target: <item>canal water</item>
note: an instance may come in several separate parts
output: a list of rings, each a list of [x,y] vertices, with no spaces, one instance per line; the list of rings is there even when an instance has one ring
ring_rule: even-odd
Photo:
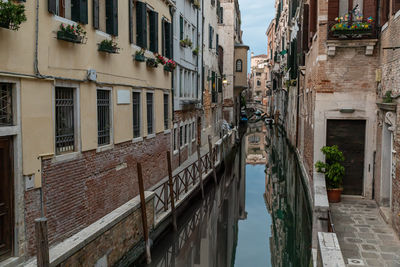
[[[311,252],[311,211],[294,154],[287,144],[283,133],[277,128],[267,128],[261,121],[256,124],[249,124],[247,132],[235,150],[225,161],[225,169],[219,178],[219,183],[216,187],[211,179],[205,189],[206,193],[205,200],[199,199],[190,204],[190,208],[178,218],[178,232],[168,231],[154,242],[152,249],[152,261],[151,265],[146,265],[144,256],[130,266],[207,267],[230,267],[293,266],[297,267],[310,266]]]

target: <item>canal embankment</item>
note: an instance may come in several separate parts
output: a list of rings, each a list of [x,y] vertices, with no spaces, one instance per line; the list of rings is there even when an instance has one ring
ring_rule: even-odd
[[[224,158],[236,143],[236,130],[232,130],[220,139],[213,140],[208,144],[200,148],[200,153],[191,157],[171,173],[170,177],[166,177],[154,186],[143,192],[146,205],[144,209],[146,214],[147,221],[143,222],[141,200],[139,195],[82,230],[58,244],[49,248],[48,251],[50,266],[66,265],[71,266],[112,266],[118,264],[122,266],[125,258],[129,255],[129,260],[133,261],[145,251],[144,238],[146,228],[152,238],[156,238],[171,224],[174,211],[178,212],[198,191],[203,189],[201,185],[206,184],[208,180],[215,176],[217,170],[222,164]],[[27,262],[23,266],[37,266],[36,258]],[[175,198],[171,202],[171,196]],[[174,201],[175,207],[171,206]]]

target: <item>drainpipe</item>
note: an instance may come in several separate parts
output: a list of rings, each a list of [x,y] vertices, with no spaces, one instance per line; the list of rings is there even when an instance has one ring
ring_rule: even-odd
[[[203,50],[204,38],[204,0],[202,0],[201,8],[202,8],[202,29],[201,38],[202,42],[201,47],[202,52],[201,61],[201,70],[202,68],[201,77],[201,103],[203,108],[204,101],[203,97],[204,91],[204,54]]]
[[[174,22],[174,12],[173,7],[171,7],[169,8],[171,19],[171,24],[172,34],[171,38],[172,42],[171,46],[171,57],[173,60],[174,56],[174,40],[173,36]],[[172,122],[173,122],[175,117],[174,114],[174,82],[175,72],[171,73],[171,99],[172,117]],[[173,123],[172,125],[172,136],[173,134]]]

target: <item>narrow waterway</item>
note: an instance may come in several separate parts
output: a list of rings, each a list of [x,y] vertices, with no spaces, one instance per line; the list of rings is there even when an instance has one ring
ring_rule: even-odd
[[[152,248],[152,261],[151,265],[146,265],[143,257],[130,266],[213,267],[225,267],[292,266],[301,267],[310,265],[311,245],[311,214],[309,205],[294,156],[287,144],[285,139],[278,129],[265,127],[264,123],[260,122],[248,126],[247,131],[240,144],[225,162],[225,171],[220,174],[218,187],[211,180],[206,187],[206,196],[204,200],[199,198],[191,203],[189,208],[178,220],[178,232],[169,231],[155,241]]]

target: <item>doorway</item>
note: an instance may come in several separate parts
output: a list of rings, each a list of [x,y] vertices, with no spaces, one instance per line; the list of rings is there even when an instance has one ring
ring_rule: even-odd
[[[326,142],[327,146],[337,145],[342,152],[345,158],[343,164],[345,168],[345,174],[343,180],[343,194],[354,195],[362,195],[363,193],[365,145],[365,134],[366,120],[327,120],[327,138]]]
[[[12,143],[11,138],[6,138],[0,137],[0,259],[11,255],[12,249],[13,225],[13,193],[12,170]]]

